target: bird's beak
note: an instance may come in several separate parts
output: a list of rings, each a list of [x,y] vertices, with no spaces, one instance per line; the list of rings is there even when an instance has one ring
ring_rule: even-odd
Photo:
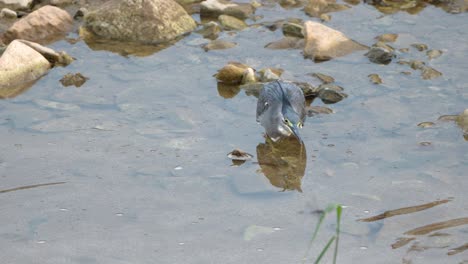
[[[303,142],[301,137],[299,133],[299,129],[297,125],[293,125],[291,128],[292,131],[294,135],[298,140],[299,142]]]

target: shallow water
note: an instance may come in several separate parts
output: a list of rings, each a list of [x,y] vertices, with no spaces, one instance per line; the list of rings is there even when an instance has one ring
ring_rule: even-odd
[[[15,98],[0,101],[0,191],[1,206],[0,239],[2,263],[300,263],[318,219],[317,211],[332,203],[344,204],[338,263],[460,263],[468,261],[467,250],[454,254],[449,250],[464,246],[468,238],[468,226],[463,224],[421,235],[403,234],[418,227],[468,216],[467,199],[468,145],[455,123],[448,122],[424,129],[417,126],[419,122],[436,120],[440,115],[461,113],[468,105],[468,44],[468,17],[466,13],[453,15],[431,5],[415,16],[402,12],[384,16],[370,5],[360,4],[346,11],[334,13],[328,25],[369,46],[374,43],[373,38],[384,33],[399,33],[395,48],[406,48],[415,43],[425,43],[432,49],[444,50],[442,56],[428,63],[444,75],[434,80],[422,80],[418,71],[394,62],[386,66],[373,64],[360,52],[318,64],[303,58],[299,50],[267,50],[263,46],[282,37],[281,30],[271,31],[263,27],[253,27],[235,34],[222,33],[219,38],[239,43],[234,49],[206,52],[199,46],[207,42],[197,34],[192,34],[169,47],[147,57],[125,56],[103,50],[93,51],[82,41],[72,45],[63,40],[50,46],[57,50],[63,50],[78,59],[66,68],[55,68],[28,90]],[[220,96],[213,74],[229,61],[239,61],[255,68],[276,67],[284,69],[283,79],[318,83],[309,73],[319,72],[333,76],[349,95],[347,99],[330,106],[336,113],[308,118],[302,132],[305,152],[281,154],[279,159],[273,155],[282,151],[268,145],[262,135],[264,129],[255,122],[256,98],[241,91],[229,100]],[[357,221],[390,210],[429,203],[448,198],[452,200],[425,210],[372,222]],[[295,17],[310,19],[299,9],[286,9],[273,5],[258,9],[256,13],[265,17],[256,23]],[[302,192],[285,187],[285,180],[267,176],[275,168],[268,165],[275,159],[284,161],[297,175],[290,187],[299,181]],[[307,263],[311,263],[334,231],[334,215],[326,220]],[[80,72],[89,79],[81,88],[63,87],[59,81],[67,72]],[[226,155],[236,147],[254,155],[254,159],[235,167]],[[410,47],[410,52],[400,57],[427,60],[424,53]],[[370,84],[367,75],[378,73],[385,82],[381,85]],[[392,245],[401,238],[413,239],[406,245],[393,249]],[[64,103],[58,109],[48,106],[47,101]],[[411,71],[412,75],[402,75],[401,71]],[[312,105],[322,105],[317,99]],[[330,253],[323,263],[329,263]]]

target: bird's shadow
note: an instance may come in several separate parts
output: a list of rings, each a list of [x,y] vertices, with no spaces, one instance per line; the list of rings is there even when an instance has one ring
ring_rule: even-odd
[[[291,190],[296,190],[302,193],[301,183],[302,179],[305,174],[307,159],[306,149],[304,143],[299,141],[293,137],[284,138],[276,142],[265,136],[265,142],[258,144],[256,149],[257,153],[258,163],[262,172],[272,185],[282,189],[282,191]]]

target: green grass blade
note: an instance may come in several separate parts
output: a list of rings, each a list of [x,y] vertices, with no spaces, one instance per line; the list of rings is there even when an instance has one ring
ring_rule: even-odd
[[[335,239],[337,237],[333,236],[328,242],[321,252],[317,259],[314,263],[314,264],[318,264],[322,258],[329,248],[332,243]]]
[[[337,205],[336,210],[337,220],[336,233],[336,237],[334,253],[333,258],[333,264],[336,264],[337,257],[338,251],[339,238],[340,230],[340,226],[342,211],[342,207],[341,205]]]
[[[318,233],[320,227],[327,213],[325,209],[324,213],[323,211],[318,222],[316,225],[314,232],[308,246],[305,254],[303,258],[302,263],[304,264],[306,260],[311,248],[312,248],[312,245]]]

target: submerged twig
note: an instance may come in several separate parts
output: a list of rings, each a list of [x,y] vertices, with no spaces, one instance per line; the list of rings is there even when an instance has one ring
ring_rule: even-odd
[[[395,216],[400,215],[413,213],[431,208],[435,206],[449,202],[452,199],[443,199],[445,200],[436,201],[416,206],[401,208],[393,210],[386,211],[383,213],[372,217],[361,219],[357,220],[359,221],[366,222],[371,222],[376,221]]]
[[[0,190],[0,193],[4,193],[16,191],[21,190],[34,188],[39,187],[54,185],[63,184],[67,182],[53,182],[51,183],[47,183],[31,185],[23,186],[10,189],[2,190]]]

